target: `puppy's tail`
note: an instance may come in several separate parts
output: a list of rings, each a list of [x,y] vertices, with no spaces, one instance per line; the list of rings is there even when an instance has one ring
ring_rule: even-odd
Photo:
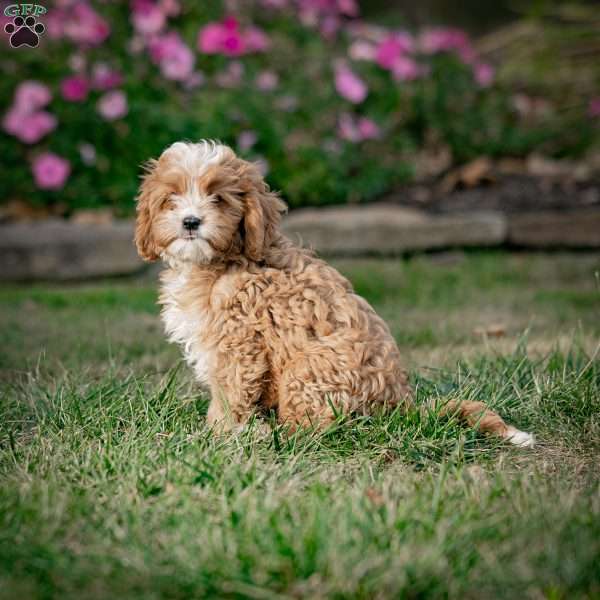
[[[500,437],[515,445],[522,447],[533,447],[535,443],[534,435],[520,430],[508,424],[495,412],[489,409],[484,402],[470,401],[450,400],[441,407],[440,413],[443,415],[455,416],[465,422],[470,426],[488,434]]]

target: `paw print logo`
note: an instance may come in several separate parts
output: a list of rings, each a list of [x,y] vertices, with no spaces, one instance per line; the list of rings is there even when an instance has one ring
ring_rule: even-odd
[[[41,22],[37,22],[36,18],[30,15],[25,18],[21,16],[16,16],[11,23],[6,24],[4,28],[5,32],[10,35],[10,44],[14,49],[24,45],[34,48],[38,46],[39,42],[39,36],[43,34],[45,30],[45,26]]]

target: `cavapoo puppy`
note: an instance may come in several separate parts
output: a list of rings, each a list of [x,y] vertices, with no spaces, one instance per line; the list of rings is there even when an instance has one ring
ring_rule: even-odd
[[[244,425],[256,411],[275,410],[280,422],[293,428],[310,425],[324,427],[339,413],[367,413],[412,404],[411,391],[395,342],[386,324],[338,271],[285,237],[278,226],[286,207],[276,193],[270,191],[256,166],[237,157],[229,147],[205,140],[196,144],[177,142],[165,150],[158,160],[150,160],[138,194],[135,240],[140,256],[147,261],[163,260],[167,267],[161,274],[162,317],[170,340],[179,343],[198,380],[209,386],[212,395],[207,418],[212,427],[225,430]],[[508,425],[481,402],[447,402],[443,410],[454,413],[481,430],[502,437],[518,445],[533,445],[533,436]]]

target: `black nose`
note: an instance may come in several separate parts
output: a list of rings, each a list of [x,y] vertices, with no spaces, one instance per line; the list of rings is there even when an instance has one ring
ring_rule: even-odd
[[[201,219],[193,216],[188,216],[183,219],[183,226],[186,230],[190,231],[194,231],[198,229],[201,223]]]

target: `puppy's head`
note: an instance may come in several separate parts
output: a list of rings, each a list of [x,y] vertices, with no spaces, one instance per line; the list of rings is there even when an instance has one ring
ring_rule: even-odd
[[[276,194],[270,191],[256,166],[237,157],[229,147],[206,141],[197,144],[178,142],[166,149],[158,160],[150,160],[138,194],[135,241],[139,254],[144,260],[153,261],[160,258],[169,261],[203,264],[233,260],[242,256],[252,261],[259,261],[275,238],[285,205]]]

